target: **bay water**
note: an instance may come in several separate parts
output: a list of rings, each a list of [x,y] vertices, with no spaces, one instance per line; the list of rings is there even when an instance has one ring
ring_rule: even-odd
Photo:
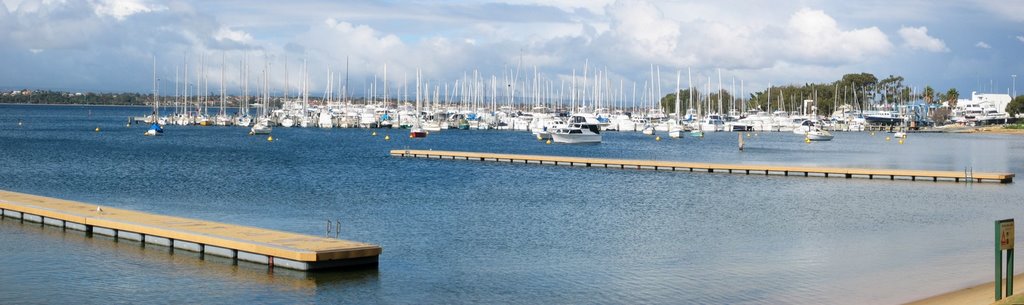
[[[0,221],[0,303],[364,303],[648,303],[663,304],[778,303],[801,304],[840,303],[900,303],[993,280],[993,220],[1024,217],[1021,183],[959,183],[626,170],[390,157],[390,149],[422,149],[726,163],[1020,172],[1024,166],[1024,136],[980,134],[911,134],[904,144],[885,140],[886,133],[837,133],[834,141],[806,143],[793,133],[750,133],[744,152],[737,149],[737,133],[707,133],[704,138],[656,139],[639,133],[607,132],[601,145],[544,144],[526,132],[448,130],[409,140],[407,130],[274,128],[272,142],[238,127],[167,126],[163,137],[143,137],[144,125],[125,126],[128,117],[147,114],[149,109],[129,107],[0,105],[0,189],[143,211],[325,236],[327,221],[342,223],[339,238],[379,244],[384,250],[377,269],[305,273],[230,262],[179,251],[68,232],[6,218]]]

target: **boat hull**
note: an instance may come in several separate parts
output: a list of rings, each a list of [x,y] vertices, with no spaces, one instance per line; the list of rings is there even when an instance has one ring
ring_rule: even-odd
[[[602,136],[599,134],[562,134],[556,133],[551,135],[553,142],[558,143],[572,144],[593,143],[600,143],[602,140]]]

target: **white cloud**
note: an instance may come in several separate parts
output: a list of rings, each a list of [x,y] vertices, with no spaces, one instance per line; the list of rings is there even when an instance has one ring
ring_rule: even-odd
[[[1015,37],[1017,38],[1016,39],[1023,43],[1024,43],[1024,36],[1019,35]]]
[[[250,42],[254,39],[249,33],[242,31],[233,30],[227,27],[223,26],[212,36],[218,41],[223,41],[228,40],[236,42],[245,43]]]
[[[839,62],[848,62],[859,61],[873,55],[885,54],[891,49],[892,45],[885,34],[876,27],[872,27],[848,30],[841,29],[835,19],[828,15],[823,11],[804,8],[793,14],[789,20],[787,29],[790,34],[788,48],[791,53],[802,56],[814,61]],[[800,59],[790,57],[794,60]]]
[[[948,52],[949,50],[943,41],[935,37],[929,36],[927,27],[922,26],[920,27],[902,27],[897,31],[904,41],[904,46],[911,49],[928,51],[931,52]]]
[[[633,55],[649,60],[657,58],[671,58],[677,50],[680,38],[680,26],[676,22],[666,19],[660,10],[651,3],[633,0],[624,0],[607,7],[606,10],[611,20],[610,36],[618,43],[620,48],[627,50]]]
[[[975,44],[975,47],[985,49],[990,49],[991,47],[990,45],[983,41],[980,41]]]
[[[96,2],[94,10],[97,15],[102,16],[109,16],[121,21],[122,21],[129,16],[140,13],[143,13],[166,9],[165,7],[154,5],[149,5],[139,0],[100,0]]]

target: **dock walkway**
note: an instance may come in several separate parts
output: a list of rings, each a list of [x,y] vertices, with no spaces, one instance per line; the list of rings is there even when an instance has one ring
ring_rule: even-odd
[[[140,241],[143,246],[148,243],[212,255],[299,270],[311,270],[364,265],[376,266],[382,250],[380,246],[364,243],[237,225],[178,217],[166,216],[66,200],[0,190],[0,217],[6,217],[69,229],[83,231],[88,235],[95,234],[110,236],[116,239]]]
[[[1011,183],[1015,174],[1009,173],[958,171],[911,170],[901,169],[874,169],[827,167],[772,165],[742,164],[726,164],[668,161],[637,160],[533,155],[505,154],[473,152],[422,150],[390,150],[391,157],[408,157],[522,163],[626,169],[642,169],[718,173],[731,173],[794,176],[813,176],[855,178],[924,181],[985,182]]]

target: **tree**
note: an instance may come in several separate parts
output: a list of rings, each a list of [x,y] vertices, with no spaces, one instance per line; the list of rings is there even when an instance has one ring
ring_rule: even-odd
[[[1007,106],[1005,110],[1011,116],[1015,116],[1024,113],[1024,94],[1013,99]]]
[[[956,107],[957,101],[959,97],[959,94],[956,88],[951,88],[947,91],[946,96],[946,100],[948,103],[950,107]]]
[[[867,97],[871,97],[869,88],[875,87],[878,82],[877,77],[870,73],[863,72],[858,74],[848,74],[844,75],[840,82],[840,87],[847,87],[851,88],[857,99],[854,100],[854,104],[858,106],[860,110],[863,110],[863,102]]]
[[[878,82],[875,92],[882,95],[882,102],[891,104],[896,103],[898,99],[904,99],[908,98],[909,92],[909,88],[905,88],[903,84],[904,78],[901,76],[896,76],[890,75],[890,76]]]
[[[676,93],[670,93],[665,96],[661,98],[660,104],[665,111],[665,113],[673,113],[675,110]],[[680,108],[681,114],[685,112],[689,106],[690,93],[689,89],[681,89],[679,92]],[[695,103],[701,100],[701,94],[698,90],[694,90]]]
[[[928,104],[932,104],[934,101],[934,97],[935,93],[933,88],[929,86],[926,86],[923,91],[922,94],[922,99]]]

